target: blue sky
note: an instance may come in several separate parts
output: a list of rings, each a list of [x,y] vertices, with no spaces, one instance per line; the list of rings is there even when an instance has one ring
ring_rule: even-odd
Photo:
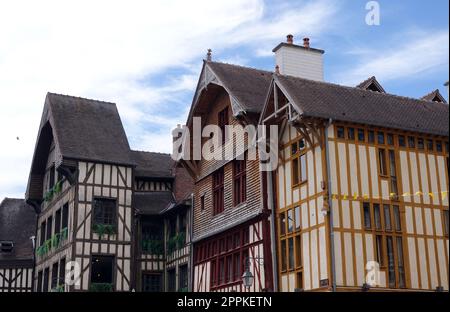
[[[367,0],[268,1],[261,0],[195,1],[171,0],[147,1],[84,0],[63,2],[54,0],[28,1],[20,0],[0,4],[0,197],[23,197],[46,91],[55,92],[116,102],[130,142],[134,149],[167,152],[171,150],[170,129],[185,121],[206,50],[212,48],[214,60],[270,70],[275,66],[271,50],[291,32],[298,44],[304,36],[311,37],[311,46],[325,50],[325,77],[327,81],[348,85],[353,85],[375,74],[388,93],[412,97],[420,97],[437,88],[447,97],[443,83],[448,80],[449,54],[449,0],[418,1],[406,0],[380,0],[380,26],[368,26],[365,22]]]

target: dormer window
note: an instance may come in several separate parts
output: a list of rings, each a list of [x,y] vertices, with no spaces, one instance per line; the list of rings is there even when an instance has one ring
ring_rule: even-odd
[[[14,245],[12,241],[1,241],[0,244],[0,252],[3,253],[11,253],[13,250]]]

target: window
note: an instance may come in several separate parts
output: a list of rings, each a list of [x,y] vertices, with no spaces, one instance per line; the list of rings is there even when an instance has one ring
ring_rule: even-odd
[[[42,292],[43,282],[43,272],[41,271],[39,271],[38,274],[37,288],[37,292]]]
[[[433,140],[427,140],[427,147],[428,151],[434,151],[434,145]]]
[[[287,241],[286,240],[282,240],[281,243],[281,269],[282,271],[286,271],[287,269],[287,254],[286,245]]]
[[[385,149],[378,149],[379,163],[379,174],[383,176],[386,176],[387,174],[386,153]]]
[[[200,207],[201,211],[204,211],[205,209],[205,195],[202,195],[200,198]]]
[[[408,142],[409,148],[415,148],[415,138],[411,136],[408,137]]]
[[[376,259],[380,266],[383,267],[384,265],[383,248],[382,239],[383,239],[381,235],[377,235],[376,238]]]
[[[294,238],[292,237],[291,236],[288,240],[288,247],[289,265],[289,269],[291,270],[295,268],[294,265]]]
[[[175,269],[170,269],[172,270],[168,270],[168,289],[166,289],[170,292],[175,292],[176,290],[176,273]]]
[[[44,270],[43,283],[43,292],[48,292],[49,290],[49,284],[50,272],[49,268],[47,268]]]
[[[52,267],[52,276],[51,285],[51,289],[55,289],[58,285],[58,277],[59,269],[58,262],[55,262]]]
[[[424,139],[422,138],[418,138],[417,143],[418,149],[419,149],[423,150],[424,148]]]
[[[298,207],[295,207],[295,228],[296,230],[300,230],[301,228],[301,213],[299,205]]]
[[[187,291],[188,287],[188,266],[186,265],[184,265],[179,267],[179,290],[183,290]]]
[[[405,280],[405,275],[403,255],[403,247],[402,240],[401,236],[396,238],[397,248],[397,262],[398,270],[399,280],[398,284],[400,288],[404,288],[406,287]]]
[[[286,233],[286,226],[285,213],[280,213],[280,220],[279,224],[280,228],[280,233],[281,235],[285,235]]]
[[[50,217],[48,217],[47,221],[46,238],[47,240],[51,238],[52,237],[52,233],[53,219],[51,215]]]
[[[373,204],[374,214],[374,221],[376,230],[381,230],[382,228],[381,222],[381,218],[380,205],[378,204]]]
[[[374,143],[375,141],[375,132],[371,130],[368,133],[368,142],[370,143]]]
[[[355,129],[353,128],[349,128],[347,129],[348,131],[348,139],[351,140],[355,140]]]
[[[163,291],[162,286],[162,274],[158,273],[146,274],[145,272],[142,276],[142,291],[145,292],[159,292]]]
[[[41,223],[40,232],[40,246],[44,245],[44,243],[46,239],[46,221],[44,221]]]
[[[443,211],[444,215],[444,232],[447,237],[449,234],[449,210],[445,210]]]
[[[12,241],[0,241],[0,252],[5,253],[11,253],[13,250],[14,245]]]
[[[224,144],[226,139],[226,126],[228,123],[228,107],[227,107],[218,113],[218,125],[221,130],[222,138],[222,144]]]
[[[393,150],[389,150],[389,165],[390,175],[391,189],[391,193],[394,194],[395,198],[392,199],[397,199],[398,194],[398,190],[397,177],[396,170],[395,151]]]
[[[393,208],[394,218],[395,230],[397,231],[401,231],[401,226],[400,213],[399,206],[394,205]]]
[[[365,141],[365,133],[364,129],[358,129],[358,141],[363,142]]]
[[[399,146],[402,147],[406,147],[406,141],[405,136],[401,135],[398,136]]]
[[[213,174],[213,213],[216,214],[223,212],[224,208],[224,171],[223,167],[219,169]]]
[[[293,185],[298,185],[300,181],[299,176],[299,160],[298,158],[294,158],[292,162],[292,173]]]
[[[392,231],[391,217],[390,210],[390,205],[385,204],[384,206],[383,204],[384,212],[384,216],[385,230],[388,231]]]
[[[293,210],[291,209],[292,210],[288,210],[287,216],[288,232],[289,233],[293,232],[294,228],[294,221],[293,214]]]
[[[345,132],[344,127],[337,127],[337,137],[343,139],[345,138]]]
[[[300,145],[300,149],[298,149],[296,153],[291,156],[293,156],[292,163],[292,182],[294,186],[304,182],[307,180],[306,161],[306,151],[304,151],[305,143],[304,145],[304,140],[300,140],[298,144]],[[297,146],[297,143],[292,144]]]
[[[371,219],[370,204],[368,203],[363,203],[364,219],[364,225],[366,229],[371,229],[372,227],[371,223]]]
[[[63,207],[62,216],[61,226],[62,228],[63,229],[68,227],[69,211],[69,207],[67,202]]]
[[[112,225],[116,225],[116,200],[112,199],[99,198],[95,198],[93,203],[94,209],[94,224]]]
[[[61,209],[58,209],[55,214],[55,233],[60,233],[61,231]]]
[[[436,148],[437,152],[441,152],[443,151],[442,142],[440,141],[436,141]]]
[[[396,279],[395,274],[395,264],[394,253],[393,240],[391,236],[387,236],[386,238],[387,250],[388,270],[388,277],[389,287],[395,287],[395,283]]]
[[[233,184],[234,198],[234,204],[235,206],[246,201],[246,161],[244,160],[235,160],[233,164],[234,186]]]
[[[65,285],[65,277],[66,273],[65,269],[66,265],[66,260],[67,259],[63,258],[60,260],[59,271],[59,279],[58,284],[61,285]]]
[[[113,285],[114,256],[92,256],[91,267],[91,284],[108,284]]]
[[[394,135],[389,133],[388,135],[387,133],[387,144],[392,146],[393,144],[394,146]]]
[[[377,138],[378,144],[385,144],[385,137],[383,132],[378,132],[377,134]]]

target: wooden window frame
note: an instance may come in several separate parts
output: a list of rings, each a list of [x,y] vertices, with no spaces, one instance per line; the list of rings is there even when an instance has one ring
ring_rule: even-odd
[[[308,150],[306,147],[306,143],[303,138],[292,144],[298,146],[296,153],[292,155],[291,175],[292,183],[292,187],[294,188],[304,184],[308,182],[307,161],[307,154]],[[303,141],[304,147],[300,149],[300,141]]]
[[[247,163],[245,159],[243,160],[234,160],[233,163],[233,201],[235,207],[241,204],[246,202],[247,198],[247,182],[246,175],[247,169],[246,167]]]
[[[118,202],[116,198],[102,197],[101,196],[92,198],[92,205],[93,213],[92,224],[98,224],[116,226],[118,225]],[[99,203],[106,203],[107,202],[113,204],[110,206],[105,206],[102,204],[102,206],[98,206]],[[106,211],[107,209],[111,209],[111,211]],[[98,208],[101,211],[97,211]]]
[[[223,108],[218,114],[218,125],[221,130],[221,140],[222,144],[225,144],[226,140],[226,127],[229,123],[229,120],[228,107]]]
[[[224,210],[224,169],[225,168],[221,167],[213,173],[212,177],[213,181],[212,185],[213,193],[213,215],[217,215],[223,212]]]

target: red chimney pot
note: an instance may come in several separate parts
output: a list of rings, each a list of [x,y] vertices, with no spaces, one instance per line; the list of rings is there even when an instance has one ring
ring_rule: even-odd
[[[310,48],[310,39],[306,37],[303,39],[303,44],[305,48]]]
[[[287,43],[289,44],[293,44],[293,36],[294,35],[290,34],[288,35],[287,36]]]

